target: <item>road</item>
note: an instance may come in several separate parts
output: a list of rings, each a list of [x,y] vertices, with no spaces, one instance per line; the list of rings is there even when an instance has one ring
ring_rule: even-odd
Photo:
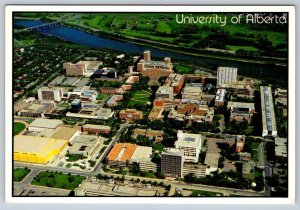
[[[100,160],[96,166],[93,171],[82,171],[70,168],[66,168],[51,166],[40,165],[36,164],[32,164],[17,162],[13,163],[15,168],[22,167],[27,167],[32,170],[30,174],[20,183],[15,183],[15,187],[20,187],[26,189],[33,188],[30,184],[32,180],[39,172],[48,170],[51,171],[59,171],[57,172],[76,174],[86,176],[88,180],[94,175],[98,174],[121,178],[123,175],[108,173],[102,170],[102,162],[108,154],[117,141],[118,142],[122,134],[131,124],[122,124],[120,128],[109,144],[108,144],[107,148],[100,157]],[[266,192],[258,192],[247,190],[229,188],[206,185],[196,184],[189,184],[179,181],[173,180],[159,179],[126,175],[123,177],[127,180],[135,180],[139,179],[141,181],[151,181],[162,182],[166,185],[171,185],[169,195],[173,195],[176,188],[182,188],[190,190],[198,190],[215,192],[224,194],[226,196],[232,195],[247,196],[264,196]],[[269,177],[271,168],[267,162],[264,162],[266,166],[264,172]],[[266,186],[267,195],[270,189]]]

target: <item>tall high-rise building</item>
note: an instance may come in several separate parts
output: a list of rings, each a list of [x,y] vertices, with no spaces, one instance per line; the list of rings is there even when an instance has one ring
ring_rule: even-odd
[[[217,86],[219,86],[223,84],[227,84],[234,83],[237,81],[237,68],[231,67],[218,67],[217,72]]]
[[[182,177],[183,159],[183,151],[173,148],[165,148],[161,155],[161,173],[165,175],[165,176],[169,176],[179,178],[177,177]]]
[[[147,63],[147,61],[151,61],[151,52],[149,50],[145,50],[147,51],[144,51],[143,56],[144,59]]]

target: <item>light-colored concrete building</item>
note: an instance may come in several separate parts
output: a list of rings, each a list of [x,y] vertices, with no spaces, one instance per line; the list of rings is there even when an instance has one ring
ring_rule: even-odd
[[[227,105],[228,110],[229,108],[230,114],[230,120],[237,120],[235,121],[240,122],[247,121],[249,125],[250,124],[252,117],[255,112],[255,107],[254,103],[238,102],[229,101]]]
[[[196,178],[205,177],[206,175],[206,167],[205,165],[189,163],[185,163],[183,164],[182,175],[183,177],[189,174],[194,174]]]
[[[160,169],[159,165],[155,163],[154,164],[151,160],[151,158],[142,158],[144,159],[139,159],[138,166],[139,164],[139,168],[141,171],[145,171],[152,172],[154,173],[159,171]]]
[[[63,90],[62,88],[52,87],[43,87],[39,88],[37,92],[38,92],[38,99],[42,101],[43,100],[50,100],[58,102],[60,102],[63,96]]]
[[[225,101],[225,97],[226,91],[225,89],[218,89],[216,94],[214,106],[216,107],[223,106]]]
[[[140,196],[151,196],[151,197],[160,195],[159,194],[159,192],[157,188],[150,188],[144,185],[140,186],[135,185],[131,184],[117,184],[113,182],[100,180],[101,181],[93,181],[85,180],[74,190],[75,194],[75,196],[112,196],[116,197],[121,196],[129,196],[133,197]]]
[[[201,143],[202,145],[201,139],[201,135],[199,134],[184,133],[182,130],[178,130],[177,137],[178,138],[176,142],[175,143],[175,148],[179,149],[183,151],[183,156],[184,162],[192,162],[197,163],[199,158],[199,154],[201,149]]]
[[[187,84],[184,88],[182,92],[182,99],[196,100],[201,101],[202,91],[202,86],[197,86],[192,84],[197,84],[195,83],[191,84]]]
[[[279,159],[287,160],[288,156],[288,149],[287,142],[287,138],[275,138],[275,156],[278,160]]]
[[[275,114],[274,109],[272,92],[271,87],[265,86],[260,86],[261,103],[262,119],[262,137],[269,136],[277,137],[277,130]]]
[[[217,72],[217,86],[219,86],[223,84],[228,84],[235,83],[237,80],[237,70],[239,69],[232,67],[218,67]]]
[[[102,65],[102,61],[80,61],[75,64],[73,64],[69,62],[63,64],[63,69],[65,72],[67,76],[84,76],[89,77],[97,70],[100,65]]]
[[[100,144],[100,140],[98,136],[90,135],[82,135],[78,136],[69,143],[70,145],[70,147],[68,149],[68,153],[71,154],[80,154],[84,156],[86,156],[91,155]]]
[[[155,95],[156,98],[168,98],[172,99],[174,94],[173,89],[172,87],[168,86],[160,86],[156,92]]]
[[[31,123],[29,125],[27,129],[29,130],[27,131],[35,131],[50,130],[54,130],[60,125],[63,123],[61,120],[49,119],[45,119],[39,118],[37,119],[36,119]]]

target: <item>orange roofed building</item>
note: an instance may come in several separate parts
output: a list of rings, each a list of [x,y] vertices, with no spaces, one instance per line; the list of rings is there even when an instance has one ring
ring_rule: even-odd
[[[127,164],[130,160],[137,147],[137,145],[136,144],[124,143],[119,143],[115,145],[110,152],[107,157],[107,162],[110,167],[126,167]]]

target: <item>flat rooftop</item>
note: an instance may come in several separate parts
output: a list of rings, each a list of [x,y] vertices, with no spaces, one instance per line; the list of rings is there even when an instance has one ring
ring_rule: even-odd
[[[130,160],[137,147],[137,145],[136,144],[124,143],[119,143],[115,145],[110,152],[107,157],[109,161],[125,161]]]
[[[255,107],[254,103],[238,102],[228,101],[227,107],[238,108],[242,108],[255,109]]]
[[[179,149],[173,148],[165,148],[162,153],[162,154],[167,155],[179,156],[183,156],[183,152]]]
[[[287,138],[275,138],[275,155],[279,157],[286,157],[287,159]]]
[[[87,65],[87,68],[92,68],[93,69],[97,67],[102,64],[102,61],[80,61],[76,63],[78,64],[82,64]]]
[[[175,143],[176,147],[182,146],[183,147],[192,147],[196,148],[201,147],[201,135],[199,134],[183,133],[180,129],[177,134],[177,138],[178,138],[176,142]]]
[[[173,94],[173,88],[169,86],[160,86],[156,92],[158,94]]]
[[[82,126],[84,127],[82,128],[100,129],[98,130],[110,130],[111,128],[109,126],[103,125],[87,124],[86,124]]]
[[[37,127],[49,129],[53,129],[57,128],[61,123],[62,125],[62,121],[60,120],[53,119],[49,119],[37,118],[39,119],[35,119],[32,123],[30,123],[29,127]]]
[[[76,133],[77,131],[78,133],[78,129],[74,128],[64,127],[58,127],[55,132],[53,136],[52,137],[52,138],[64,140],[70,140]]]
[[[225,98],[225,96],[226,90],[224,89],[218,89],[216,94],[216,98],[215,101],[219,102],[223,102]]]
[[[45,157],[53,150],[60,150],[60,148],[64,147],[67,142],[66,140],[61,140],[50,138],[40,137],[36,136],[16,135],[14,138],[13,142],[14,146],[14,152],[24,153],[37,154],[40,156]]]
[[[152,153],[152,147],[141,146],[137,146],[137,147],[132,156],[131,159],[137,159],[146,158],[150,158],[150,157]]]
[[[273,103],[273,99],[272,94],[271,87],[265,86],[260,86],[261,102],[262,116],[262,120],[263,130],[273,131],[277,131],[275,115]]]

